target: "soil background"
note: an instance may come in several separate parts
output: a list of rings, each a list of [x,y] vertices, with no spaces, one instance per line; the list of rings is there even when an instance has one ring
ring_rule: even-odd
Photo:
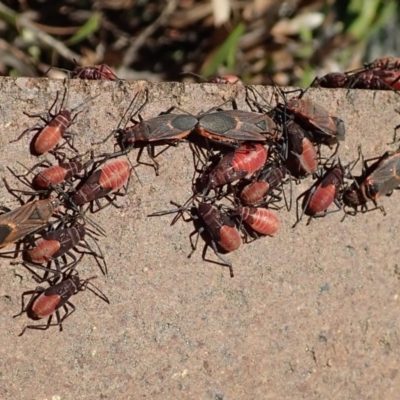
[[[295,211],[280,210],[281,229],[274,237],[257,240],[226,256],[233,264],[236,277],[230,278],[227,268],[202,260],[202,240],[190,259],[189,235],[194,229],[193,223],[181,221],[170,227],[172,215],[149,219],[149,213],[172,208],[170,200],[183,204],[191,194],[193,163],[191,152],[186,142],[159,155],[160,175],[156,177],[152,168],[142,165],[136,169],[142,185],[133,174],[127,197],[120,198],[121,209],[109,207],[92,217],[108,232],[99,242],[107,259],[109,275],[106,279],[89,256],[78,267],[82,278],[99,275],[94,283],[110,298],[109,306],[86,290],[71,299],[78,310],[64,323],[63,333],[54,328],[45,331],[27,330],[22,337],[17,336],[29,321],[25,315],[13,318],[21,309],[21,293],[37,286],[28,270],[5,259],[0,262],[0,399],[219,399],[397,399],[400,388],[399,363],[399,306],[400,280],[398,235],[400,231],[399,193],[381,199],[388,216],[377,211],[346,218],[339,212],[314,221],[307,227],[305,218],[294,230]],[[99,94],[79,116],[73,130],[77,132],[76,145],[85,152],[117,126],[134,93],[148,86],[150,101],[142,112],[143,118],[153,117],[175,105],[195,114],[217,105],[231,97],[237,98],[240,108],[247,109],[243,87],[202,84],[185,85],[174,83],[151,85],[144,82],[101,82],[71,81],[68,106],[73,107]],[[398,93],[390,92],[310,89],[307,95],[341,117],[346,123],[346,139],[340,146],[339,154],[344,164],[356,158],[359,144],[367,158],[377,156],[397,145],[388,145],[400,120],[395,110],[399,103]],[[1,174],[14,186],[23,187],[11,177],[8,167],[23,173],[20,162],[29,167],[38,161],[28,152],[31,135],[15,143],[8,143],[37,120],[23,114],[44,111],[53,103],[57,91],[63,94],[63,82],[44,79],[4,78],[0,80]],[[1,205],[13,208],[19,205],[0,182]],[[307,180],[293,189],[295,196],[303,192],[312,182]],[[113,151],[111,140],[103,145],[92,147],[97,151]],[[265,97],[270,98],[271,90],[259,87]],[[212,250],[207,250],[207,258],[216,260]],[[129,156],[134,161],[137,153],[135,149]]]

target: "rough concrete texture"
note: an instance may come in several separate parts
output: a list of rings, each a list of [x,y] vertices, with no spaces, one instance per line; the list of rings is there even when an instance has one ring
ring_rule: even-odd
[[[283,226],[275,237],[259,239],[226,256],[233,263],[236,276],[231,280],[227,268],[202,260],[202,242],[189,260],[191,224],[181,221],[170,227],[173,216],[147,218],[149,213],[171,208],[170,199],[183,204],[190,195],[193,164],[191,152],[186,143],[159,155],[160,175],[156,177],[151,167],[141,166],[136,169],[142,184],[133,176],[128,195],[120,200],[122,208],[109,207],[93,217],[109,234],[100,242],[109,266],[108,279],[102,276],[90,256],[79,267],[81,277],[100,275],[94,283],[111,299],[109,306],[87,291],[72,298],[77,310],[65,323],[63,333],[54,328],[43,332],[31,330],[18,337],[24,325],[30,322],[25,315],[12,319],[21,309],[21,292],[34,289],[37,285],[22,266],[0,259],[0,393],[1,399],[318,399],[397,399],[400,388],[399,361],[399,316],[400,270],[398,266],[400,221],[398,192],[381,200],[387,212],[386,218],[378,211],[346,218],[342,223],[342,213],[331,214],[306,226],[305,219],[294,230],[295,212],[279,211]],[[344,164],[356,158],[359,143],[366,157],[376,156],[396,146],[388,146],[400,117],[395,111],[400,99],[395,93],[347,90],[310,90],[307,95],[339,115],[346,122],[347,136],[339,150]],[[29,167],[38,162],[28,151],[31,135],[15,143],[8,142],[37,121],[22,112],[39,112],[50,108],[58,89],[63,94],[63,82],[34,79],[2,79],[0,114],[1,174],[17,187],[23,185],[13,180],[7,167],[23,172],[18,161]],[[134,93],[147,85],[143,82],[124,83],[75,81],[70,83],[68,106],[73,107],[93,96],[98,95],[79,116],[73,130],[78,132],[76,146],[87,151],[92,143],[104,138],[118,123]],[[150,101],[141,113],[144,118],[154,117],[175,104],[194,114],[219,104],[231,96],[236,97],[241,108],[246,109],[243,89],[231,86],[172,84],[150,86]],[[18,203],[1,184],[1,205],[16,207]],[[296,196],[310,185],[309,180],[293,188]],[[111,151],[113,144],[111,140],[100,149]],[[207,257],[216,260],[213,252],[208,250]],[[135,149],[129,156],[134,161],[137,153]]]

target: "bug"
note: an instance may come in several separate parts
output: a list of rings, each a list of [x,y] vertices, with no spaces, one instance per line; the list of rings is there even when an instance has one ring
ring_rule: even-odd
[[[39,320],[48,317],[47,324],[31,325],[26,325],[19,336],[23,335],[27,329],[33,329],[46,330],[52,326],[59,326],[59,330],[63,331],[63,323],[76,309],[74,305],[70,302],[70,298],[78,293],[88,288],[90,290],[108,304],[109,304],[108,298],[100,292],[96,292],[88,286],[89,282],[97,277],[92,277],[84,280],[80,279],[78,272],[73,269],[68,273],[64,274],[62,280],[57,283],[55,279],[48,288],[37,287],[35,290],[22,293],[22,311],[13,317],[21,316],[25,311],[30,319]],[[26,306],[24,304],[24,297],[31,294],[31,298]],[[54,314],[55,314],[57,322],[51,323]],[[60,309],[64,310],[65,313],[61,318]]]
[[[159,165],[155,158],[154,149],[154,145],[165,143],[171,145],[182,139],[186,138],[193,129],[197,122],[197,118],[188,114],[173,114],[167,113],[145,120],[135,121],[132,116],[130,119],[134,124],[123,128],[118,128],[105,138],[101,143],[103,143],[113,135],[115,136],[120,146],[121,150],[112,154],[112,158],[127,154],[133,148],[137,145],[146,145],[149,156],[153,162],[153,166],[158,176]],[[138,114],[148,101],[148,91],[145,90],[146,99],[142,105],[137,110],[134,114]],[[132,100],[127,110],[129,110],[141,93],[139,91]],[[143,146],[137,156],[137,162],[145,165],[140,160]]]
[[[66,142],[72,150],[77,151],[73,144],[74,133],[67,130],[75,121],[80,112],[74,112],[88,102],[93,100],[96,96],[81,104],[71,110],[62,109],[67,90],[63,97],[62,103],[58,112],[52,114],[52,110],[57,102],[59,94],[58,91],[56,98],[49,111],[45,113],[33,114],[26,113],[24,114],[30,117],[39,117],[43,121],[34,126],[23,131],[17,139],[11,141],[10,143],[16,142],[28,134],[33,131],[37,132],[31,144],[31,149],[34,154],[39,155],[48,152],[54,153],[61,139],[64,138]],[[73,117],[71,116],[75,113]]]
[[[160,141],[178,140],[186,137],[194,127],[197,122],[197,118],[189,114],[175,114],[168,112],[153,118],[145,120],[136,121],[132,118],[135,114],[140,116],[140,112],[148,102],[148,90],[144,90],[145,99],[140,106],[135,107],[135,103],[139,101],[143,92],[136,93],[127,109],[125,115],[132,106],[137,109],[129,119],[135,124],[124,128],[118,128],[114,131],[118,136],[119,141],[123,150],[132,148],[138,142],[146,143]],[[173,111],[174,107],[167,111]]]
[[[105,64],[100,64],[102,65],[98,65],[83,67],[78,66],[70,73],[70,77],[73,79],[79,78],[77,79],[98,80],[109,80],[113,81],[119,79],[111,68]]]
[[[92,255],[96,260],[103,274],[107,276],[107,266],[105,262],[104,257],[99,247],[97,246],[100,252],[96,253],[90,246],[85,238],[88,234],[96,243],[96,240],[92,234],[88,232],[84,225],[79,223],[74,223],[72,226],[55,229],[42,234],[40,238],[36,240],[33,248],[24,251],[24,263],[35,267],[39,264],[48,263],[48,267],[42,269],[49,271],[51,261],[55,261],[56,270],[53,273],[57,275],[61,274],[61,267],[58,259],[62,259],[64,263],[63,269],[71,267],[71,263],[67,263],[66,255],[72,258],[72,265],[78,261],[76,257],[72,252],[73,248],[79,253]],[[99,260],[102,261],[101,265]]]
[[[37,189],[48,189],[54,186],[59,185],[64,182],[69,180],[73,177],[78,175],[83,169],[83,165],[80,161],[76,160],[74,161],[66,162],[62,162],[57,165],[51,165],[46,168],[35,175],[32,181],[32,186]],[[40,165],[44,165],[41,163],[33,167],[34,168]]]
[[[289,165],[292,166],[291,171],[294,175],[313,174],[318,170],[318,154],[311,140],[306,136],[306,132],[295,121],[291,120],[287,122],[285,126],[288,138],[289,155],[288,157]]]
[[[363,212],[367,210],[366,205],[369,201],[373,202],[376,208],[378,208],[385,214],[383,207],[378,207],[377,202],[378,198],[389,194],[400,185],[400,148],[395,152],[386,152],[380,157],[363,161],[363,172],[361,176],[353,182],[350,188],[346,189],[343,194],[343,200],[346,206],[356,208],[361,205]],[[367,162],[377,160],[368,167]],[[358,150],[361,154],[361,149]]]
[[[337,144],[339,140],[344,140],[345,136],[345,126],[343,120],[335,116],[332,116],[324,107],[309,99],[293,98],[287,101],[285,105],[286,109],[298,119],[298,122],[306,128],[311,130],[313,134],[313,139],[318,139],[318,141],[324,144],[331,145]]]
[[[197,123],[197,119],[193,116],[185,114],[165,114],[157,117],[141,121],[132,126],[131,126],[119,131],[121,135],[121,141],[123,148],[127,148],[131,147],[138,142],[143,142],[147,143],[156,141],[175,140],[182,139],[189,135],[189,134]]]
[[[190,236],[192,250],[188,257],[189,259],[197,247],[198,239],[200,235],[206,232],[209,234],[210,242],[212,248],[217,257],[224,263],[222,264],[229,267],[231,277],[234,277],[232,264],[221,255],[218,248],[225,252],[231,252],[236,250],[242,245],[242,238],[232,219],[212,205],[204,202],[199,202],[197,206],[192,206],[190,214],[192,220],[201,222],[201,225],[197,226],[195,231]],[[174,213],[178,213],[170,225],[173,225],[187,208],[180,206],[172,201],[171,203],[179,208],[173,210],[157,212],[148,215],[149,217],[158,216]],[[203,259],[205,259],[206,252],[209,245],[207,241],[203,251]],[[196,242],[193,245],[192,236],[197,234]]]
[[[333,166],[308,190],[297,198],[297,220],[293,227],[294,227],[299,223],[302,218],[303,214],[310,216],[307,225],[309,224],[312,218],[324,217],[328,212],[328,208],[334,203],[338,208],[338,212],[342,207],[338,199],[339,195],[339,191],[343,184],[344,172],[343,168],[339,162]],[[298,214],[299,207],[298,202],[302,197],[304,200],[301,215]]]
[[[60,204],[59,200],[52,197],[45,199],[32,201],[25,204],[0,216],[0,249],[14,243],[28,235],[45,227],[51,217],[54,213],[58,212]]]
[[[204,224],[205,225],[196,232],[200,234],[205,230],[208,232],[211,238],[211,246],[217,256],[223,263],[229,267],[231,277],[234,277],[232,264],[223,258],[218,250],[217,245],[225,252],[231,252],[236,250],[242,245],[242,239],[233,221],[226,215],[222,213],[215,207],[208,203],[200,202],[197,207],[198,214]],[[192,252],[189,256],[194,252],[197,246],[197,240],[196,243],[193,247]]]
[[[254,144],[244,143],[240,147],[233,151],[227,153],[213,169],[208,174],[208,180],[207,189],[215,189],[215,188],[235,181],[251,175],[263,167],[268,157],[268,147],[258,143]]]
[[[240,199],[244,205],[254,205],[259,204],[265,201],[267,195],[270,195],[280,200],[281,197],[273,196],[272,192],[280,186],[281,186],[286,176],[286,166],[275,162],[266,166],[266,167],[260,174],[254,182],[251,182],[244,186],[240,193]],[[290,206],[287,207],[290,211]]]
[[[315,80],[315,85],[328,88],[351,88],[360,89],[383,90],[400,90],[400,70],[392,69],[380,69],[376,68],[374,69],[369,69],[356,72],[340,73],[330,73],[321,78]]]
[[[76,206],[71,200],[70,193],[65,193],[64,188],[54,184],[56,181],[48,182],[47,179],[43,179],[43,184],[49,187],[46,189],[39,187],[37,191],[32,192],[28,192],[23,190],[11,189],[8,184],[4,178],[4,182],[9,192],[19,199],[15,192],[22,192],[23,194],[35,196],[39,194],[42,195],[49,196],[49,190],[53,190],[57,193],[59,197],[63,198],[69,205],[73,210],[75,214],[75,219],[79,214],[79,216],[103,235],[106,234],[103,228],[98,224],[86,215],[79,210]],[[28,186],[35,188],[35,182],[31,185],[27,179],[23,179],[27,175],[18,175],[13,171],[9,168],[12,174],[16,177],[22,182]],[[94,159],[92,158],[82,167],[85,169],[92,164]],[[60,220],[65,220],[68,216],[66,213]],[[48,178],[51,180],[55,178],[54,176]],[[33,167],[28,173],[32,172]],[[41,165],[45,163],[41,163],[37,165]]]
[[[311,87],[315,87],[317,86],[327,88],[345,88],[349,81],[348,74],[339,72],[335,72],[333,73],[329,73],[324,76],[320,78],[316,78],[312,84],[311,83]]]
[[[114,193],[114,198],[118,195],[123,195],[118,191],[123,187],[127,188],[132,169],[128,161],[121,159],[112,159],[105,162],[102,166],[95,169],[77,190],[72,195],[71,201],[74,205],[79,206],[89,202],[95,201],[99,208],[99,210],[112,203],[115,207],[119,207],[109,195]],[[106,206],[101,206],[98,199],[106,196],[109,202]]]
[[[361,84],[357,84],[358,87],[366,89],[385,90],[395,90],[395,91],[400,89],[400,71],[396,70],[371,70],[364,73],[362,81],[360,78]]]
[[[270,210],[266,208],[262,207],[240,207],[233,211],[232,215],[236,215],[240,217],[242,221],[246,224],[255,232],[262,235],[272,235],[276,233],[279,229],[280,221],[276,214]]]
[[[198,135],[217,142],[232,144],[239,144],[252,141],[264,142],[271,138],[275,138],[278,131],[279,131],[274,121],[268,115],[260,113],[237,110],[226,110],[222,111],[210,112],[199,116],[194,130]]]
[[[377,68],[385,70],[399,70],[400,68],[400,59],[398,58],[392,57],[388,56],[390,57],[385,57],[379,58],[368,64],[364,64],[365,67],[370,69]]]
[[[66,184],[72,185],[72,178],[77,177],[81,177],[80,175],[81,171],[89,166],[93,161],[93,157],[84,166],[78,157],[72,159],[68,162],[64,162],[65,158],[58,160],[59,164],[53,164],[46,159],[30,168],[21,163],[19,163],[23,168],[27,170],[27,173],[23,174],[19,174],[7,166],[8,170],[19,180],[25,185],[32,189],[32,188],[36,191],[32,194],[43,193],[50,190],[56,190],[59,194],[63,195],[63,190]],[[26,177],[30,174],[34,174],[33,180],[30,180]],[[43,168],[41,171],[34,173],[39,168]]]
[[[400,71],[375,69],[371,69],[357,73],[349,77],[347,87],[354,88],[364,89],[381,90],[400,90]]]

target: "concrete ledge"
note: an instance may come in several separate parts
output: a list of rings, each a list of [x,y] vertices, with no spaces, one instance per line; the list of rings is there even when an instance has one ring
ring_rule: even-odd
[[[72,298],[77,310],[64,324],[64,333],[52,328],[45,332],[28,330],[22,338],[17,336],[29,320],[24,316],[13,319],[21,307],[20,296],[23,291],[35,289],[36,284],[22,266],[11,266],[8,260],[0,258],[0,334],[3,344],[0,348],[0,399],[23,399],[129,399],[147,398],[156,399],[261,399],[394,398],[399,389],[399,251],[398,238],[400,227],[398,192],[382,200],[388,216],[373,212],[341,221],[342,213],[329,215],[306,226],[304,220],[294,230],[295,212],[281,211],[282,228],[275,237],[258,240],[226,256],[234,264],[235,278],[230,280],[227,269],[201,260],[202,241],[189,261],[191,224],[180,221],[174,226],[169,226],[172,216],[148,219],[149,213],[170,208],[170,199],[182,204],[191,195],[192,157],[187,144],[165,151],[159,158],[160,176],[155,176],[152,168],[141,166],[137,169],[143,186],[133,177],[128,196],[122,199],[123,209],[108,208],[93,217],[109,232],[100,244],[107,257],[109,278],[99,277],[95,282],[111,300],[109,307],[87,291]],[[376,156],[397,146],[388,146],[400,117],[395,110],[400,105],[400,98],[393,92],[311,89],[307,95],[339,115],[346,123],[346,139],[339,149],[345,163],[355,158],[360,144],[366,157]],[[44,79],[4,78],[0,80],[0,138],[1,154],[0,173],[16,186],[6,166],[21,171],[18,161],[29,167],[38,161],[28,151],[32,135],[16,143],[8,143],[37,121],[22,114],[47,110],[54,100],[57,91],[64,92],[63,82]],[[72,129],[78,133],[77,147],[86,150],[116,127],[134,93],[146,86],[146,82],[100,82],[70,81],[69,108],[99,94],[80,115]],[[243,87],[166,83],[149,86],[150,101],[142,112],[144,118],[153,117],[175,105],[195,114],[219,104],[230,97],[236,97],[241,108],[246,109]],[[89,256],[79,268],[82,278],[100,273]],[[0,183],[1,205],[16,207],[17,203]],[[295,197],[311,184],[307,181],[294,188]],[[113,143],[109,140],[98,151],[111,151]],[[260,88],[267,99],[272,90]],[[137,149],[129,155],[134,161]],[[210,250],[207,258],[216,259]]]

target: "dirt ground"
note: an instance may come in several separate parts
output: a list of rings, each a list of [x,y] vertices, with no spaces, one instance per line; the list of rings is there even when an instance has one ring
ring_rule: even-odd
[[[37,286],[28,271],[6,259],[0,259],[0,380],[1,399],[197,399],[397,399],[400,388],[399,363],[399,309],[400,279],[398,235],[400,231],[399,194],[381,199],[388,216],[376,211],[341,220],[344,213],[331,214],[306,226],[305,219],[294,229],[295,211],[279,210],[282,227],[275,237],[259,239],[226,256],[234,265],[235,277],[230,279],[228,269],[202,260],[203,241],[191,258],[187,257],[191,250],[189,235],[194,230],[193,223],[181,221],[170,227],[172,215],[149,219],[149,213],[172,208],[170,200],[183,204],[191,194],[193,162],[189,146],[182,144],[159,155],[160,175],[155,177],[153,168],[141,165],[136,170],[141,182],[133,175],[128,195],[120,199],[121,209],[109,207],[92,217],[108,232],[99,242],[107,259],[109,274],[105,279],[91,257],[86,257],[78,269],[82,278],[98,275],[94,283],[109,297],[109,306],[87,290],[71,299],[78,310],[65,321],[63,333],[54,328],[45,331],[29,330],[21,337],[17,336],[30,321],[25,315],[13,318],[21,309],[21,294]],[[395,93],[346,90],[328,91],[310,90],[309,96],[339,115],[346,123],[346,139],[340,147],[340,158],[346,163],[356,158],[359,144],[367,158],[397,147],[386,144],[392,141],[394,127],[400,123],[400,117],[395,111],[400,99]],[[37,120],[22,113],[45,111],[64,88],[62,81],[3,78],[0,82],[2,99],[0,109],[1,176],[21,188],[6,167],[23,172],[20,162],[30,167],[38,161],[28,152],[31,135],[15,143],[8,143]],[[77,132],[76,146],[87,151],[91,143],[101,140],[117,125],[132,97],[146,83],[78,82],[71,82],[68,106],[73,107],[98,94],[79,116],[72,129]],[[141,113],[144,118],[154,117],[174,104],[194,113],[219,104],[231,96],[238,98],[240,108],[246,109],[243,89],[228,86],[165,84],[150,87],[150,101]],[[1,206],[18,207],[18,201],[9,194],[1,182]],[[113,144],[111,139],[103,145],[91,147],[97,151],[112,151]],[[294,196],[300,194],[311,183],[307,181],[294,188]],[[209,250],[206,257],[215,260],[213,252]],[[137,149],[129,155],[135,161]]]

